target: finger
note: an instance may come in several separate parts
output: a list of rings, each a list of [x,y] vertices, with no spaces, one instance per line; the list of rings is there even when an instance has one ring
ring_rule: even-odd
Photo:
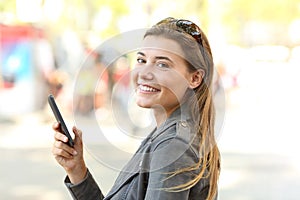
[[[82,131],[75,126],[73,126],[73,130],[72,128],[74,135],[75,133],[75,137],[78,136],[80,138],[82,138]]]
[[[58,159],[56,158],[69,159],[73,159],[74,157],[73,155],[69,154],[68,153],[58,149],[54,149],[52,152],[55,158]]]
[[[72,159],[73,157],[73,155],[66,151],[62,149],[58,148],[54,146],[52,150],[52,154],[57,158],[57,157],[61,157],[69,159]]]
[[[64,133],[59,132],[55,132],[54,137],[56,141],[61,141],[65,143],[68,142],[68,137],[63,134]]]
[[[56,141],[53,146],[53,152],[54,150],[53,154],[55,153],[60,156],[64,156],[69,158],[70,156],[72,157],[77,155],[77,153],[74,148],[70,147],[66,144],[60,141]]]
[[[78,144],[82,145],[82,132],[79,128],[78,130],[74,125],[72,129],[72,130],[75,136],[75,143],[80,143]]]
[[[53,130],[58,131],[60,128],[60,123],[56,122],[54,122],[52,126]]]

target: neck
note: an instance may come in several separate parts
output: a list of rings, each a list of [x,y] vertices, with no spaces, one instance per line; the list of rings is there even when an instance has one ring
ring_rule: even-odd
[[[172,113],[173,112],[177,109],[177,107],[173,108],[170,110],[166,110],[164,107],[160,106],[156,106],[152,108],[154,113],[154,116],[156,121],[157,127],[161,126],[167,119]]]

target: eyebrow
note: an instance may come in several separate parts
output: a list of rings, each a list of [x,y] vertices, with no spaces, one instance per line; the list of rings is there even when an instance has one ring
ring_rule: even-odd
[[[173,62],[169,57],[163,56],[156,56],[155,59],[158,60],[166,60],[171,62],[172,64]],[[137,55],[146,56],[146,54],[142,52],[137,52]]]
[[[146,55],[142,52],[137,52],[137,55],[141,55],[144,56]]]

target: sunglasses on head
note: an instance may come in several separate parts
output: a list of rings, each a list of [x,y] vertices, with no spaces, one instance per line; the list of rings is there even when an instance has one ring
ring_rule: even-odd
[[[188,20],[180,19],[179,20],[171,17],[169,17],[157,23],[157,25],[168,23],[175,23],[177,27],[181,29],[186,33],[190,35],[203,47],[202,41],[202,37],[200,28],[194,23]]]
[[[205,63],[209,66],[209,63],[205,57],[204,48],[202,41],[201,29],[194,23],[188,20],[181,19],[177,19],[170,17],[167,18],[157,23],[157,25],[171,23],[175,23],[177,27],[194,38],[201,47],[199,47]],[[178,31],[180,32],[179,29]]]

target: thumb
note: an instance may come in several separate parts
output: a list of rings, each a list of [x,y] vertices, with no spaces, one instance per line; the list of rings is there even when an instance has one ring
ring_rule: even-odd
[[[74,125],[72,130],[75,136],[75,140],[83,141],[82,140],[82,131],[75,126]]]

